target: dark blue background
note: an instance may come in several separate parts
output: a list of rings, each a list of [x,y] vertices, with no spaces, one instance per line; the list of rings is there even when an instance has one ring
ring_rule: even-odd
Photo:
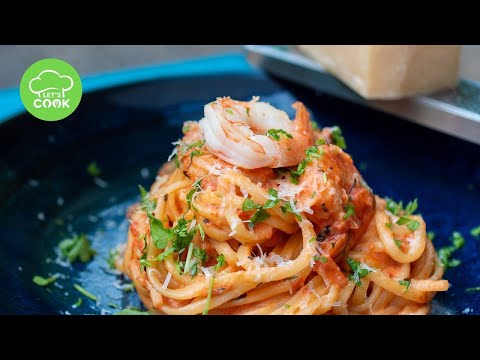
[[[458,230],[466,237],[466,245],[454,255],[463,261],[458,268],[448,270],[445,276],[452,284],[448,293],[439,293],[434,300],[434,313],[460,314],[468,307],[473,314],[480,314],[480,293],[465,294],[464,288],[480,285],[479,240],[469,236],[470,229],[480,224],[480,147],[421,127],[403,120],[341,101],[258,73],[224,75],[186,76],[159,80],[105,90],[85,95],[77,111],[66,120],[52,123],[40,121],[25,114],[0,125],[0,252],[2,259],[0,270],[0,313],[15,314],[29,313],[44,314],[72,313],[91,314],[117,311],[107,305],[113,303],[121,307],[140,304],[134,292],[127,293],[114,287],[123,283],[121,278],[108,272],[106,262],[109,250],[126,240],[128,224],[124,214],[129,205],[138,200],[137,183],[148,187],[154,180],[156,171],[173,149],[171,143],[181,137],[181,124],[186,120],[197,120],[202,117],[204,104],[226,94],[237,99],[246,99],[256,95],[293,115],[292,103],[298,99],[305,103],[321,126],[338,125],[342,127],[350,153],[357,164],[365,163],[364,177],[375,193],[401,200],[419,199],[419,210],[427,222],[427,229],[436,232],[435,247],[447,245],[452,231]],[[56,258],[52,248],[72,231],[88,234],[98,254],[92,262],[65,269],[45,259]],[[57,281],[63,288],[52,286],[43,289],[32,283],[32,276],[58,272],[69,277]],[[95,160],[102,170],[101,178],[108,182],[108,188],[102,189],[95,185],[85,166]],[[85,298],[72,288],[76,282],[101,298],[98,305]],[[80,296],[84,303],[77,309],[70,308]],[[145,179],[139,173],[145,167],[151,171]],[[40,182],[36,188],[28,184],[31,178]],[[36,219],[39,212],[45,213],[46,221]],[[60,195],[66,203],[59,207],[56,202]],[[63,218],[64,225],[56,225],[54,219]]]

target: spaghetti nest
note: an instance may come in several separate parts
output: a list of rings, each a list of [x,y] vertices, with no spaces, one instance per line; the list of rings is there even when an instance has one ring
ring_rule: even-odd
[[[430,302],[435,292],[448,290],[448,282],[441,279],[443,271],[431,242],[426,235],[426,226],[420,215],[414,215],[416,202],[405,207],[374,195],[355,167],[351,157],[342,150],[344,141],[338,128],[312,129],[310,124],[298,127],[309,116],[302,104],[296,103],[297,116],[289,129],[259,129],[254,122],[247,123],[229,119],[227,110],[218,121],[229,121],[228,125],[248,127],[257,137],[265,136],[275,142],[275,146],[289,146],[302,131],[304,144],[300,157],[304,160],[282,167],[282,152],[273,165],[255,167],[254,158],[243,168],[241,156],[229,162],[236,155],[230,151],[227,159],[219,144],[209,144],[208,130],[203,122],[185,122],[184,137],[176,143],[175,158],[163,166],[149,192],[143,191],[141,203],[130,211],[130,225],[122,269],[133,281],[144,304],[153,312],[173,314],[427,314],[430,309]],[[244,108],[254,112],[256,100],[244,104],[225,98],[213,103],[238,114]],[[230,130],[217,137],[235,138]]]

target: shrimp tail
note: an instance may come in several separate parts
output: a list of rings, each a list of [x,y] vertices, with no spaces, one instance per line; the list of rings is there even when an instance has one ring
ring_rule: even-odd
[[[313,136],[312,125],[310,120],[310,116],[308,111],[302,102],[296,101],[292,106],[296,111],[295,120],[294,118],[293,124],[295,131],[301,132],[305,135],[310,137],[310,143],[313,143]]]

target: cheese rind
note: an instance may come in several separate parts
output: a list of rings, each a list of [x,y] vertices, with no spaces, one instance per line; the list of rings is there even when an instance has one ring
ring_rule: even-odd
[[[299,49],[324,66],[324,67],[365,98],[370,99],[397,99],[418,94],[423,94],[455,87],[458,82],[460,45],[299,45]]]

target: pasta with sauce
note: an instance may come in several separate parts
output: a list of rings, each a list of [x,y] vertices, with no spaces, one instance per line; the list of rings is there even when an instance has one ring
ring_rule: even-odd
[[[343,150],[345,143],[338,128],[313,129],[308,112],[301,102],[295,103],[296,115],[293,121],[283,112],[255,98],[248,102],[235,101],[229,98],[219,98],[205,106],[205,117],[198,122],[188,121],[184,124],[184,138],[174,143],[176,147],[168,162],[162,166],[149,192],[142,189],[142,201],[131,210],[128,240],[121,268],[132,280],[145,306],[155,313],[180,314],[427,314],[430,309],[430,301],[437,291],[447,291],[449,284],[442,277],[443,271],[433,246],[426,236],[426,226],[421,216],[415,215],[416,201],[405,207],[374,195],[354,165],[351,157]]]

